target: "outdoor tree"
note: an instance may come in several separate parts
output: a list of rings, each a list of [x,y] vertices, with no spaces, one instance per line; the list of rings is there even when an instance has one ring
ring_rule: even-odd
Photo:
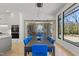
[[[79,33],[79,29],[78,26],[79,28],[78,23],[79,25],[77,18],[78,17],[77,12],[76,12],[72,14],[72,16],[75,20],[75,24],[77,27],[77,33],[75,34],[78,34]],[[76,27],[75,26],[75,28],[76,28]]]

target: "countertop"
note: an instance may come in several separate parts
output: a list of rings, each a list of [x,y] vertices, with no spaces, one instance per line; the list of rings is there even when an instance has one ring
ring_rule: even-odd
[[[0,38],[12,37],[10,36],[12,35],[6,34],[0,34]]]

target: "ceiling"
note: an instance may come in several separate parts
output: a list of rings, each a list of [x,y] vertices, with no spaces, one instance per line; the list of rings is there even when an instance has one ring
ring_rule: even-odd
[[[36,7],[36,3],[0,3],[0,10],[0,14],[3,14],[1,12],[10,12],[17,13],[22,12],[24,16],[24,18],[28,18],[26,19],[31,18],[32,19],[37,17],[41,18],[45,18],[48,19],[45,17],[54,16],[55,16],[60,9],[67,4],[65,3],[43,3],[43,7],[39,8]]]
[[[65,3],[43,3],[43,7],[39,8],[36,7],[36,3],[0,3],[0,24],[4,24],[15,25],[13,24],[17,25],[21,23],[18,22],[20,22],[20,18],[19,13],[22,13],[23,15],[23,20],[55,20],[56,17],[55,17],[59,10],[67,4]]]

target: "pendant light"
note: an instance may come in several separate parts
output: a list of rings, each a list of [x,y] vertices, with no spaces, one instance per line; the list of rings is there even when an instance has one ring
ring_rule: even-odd
[[[40,20],[40,15],[41,11],[40,13],[42,6],[43,8],[43,3],[37,3],[36,6],[38,8],[37,15],[38,20]]]

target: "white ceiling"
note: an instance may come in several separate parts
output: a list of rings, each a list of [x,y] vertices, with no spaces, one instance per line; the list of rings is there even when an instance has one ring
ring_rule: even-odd
[[[1,4],[0,2],[0,12],[6,12],[7,10],[11,12],[21,12],[26,16],[31,17],[32,15],[32,18],[35,14],[35,18],[38,14],[42,15],[40,14],[45,15],[56,15],[56,14],[58,11],[59,10],[64,6],[67,4],[65,3],[45,3],[44,2],[43,7],[39,8],[37,8],[35,3],[3,3]],[[39,10],[40,8],[40,12]]]
[[[23,13],[23,17],[24,19],[31,20],[35,19],[38,20],[40,18],[41,20],[46,20],[52,17],[54,17],[55,18],[55,16],[62,7],[64,7],[66,5],[66,3],[43,3],[43,7],[39,8],[36,7],[36,3],[0,3],[0,19],[1,19],[1,17],[4,17],[5,18],[5,17],[8,17],[6,16],[7,15],[6,13],[12,13],[13,16],[13,19],[10,19],[9,20],[8,19],[6,20],[4,19],[4,20],[0,20],[0,23],[4,22],[5,21],[5,24],[7,22],[8,23],[14,24],[15,23],[15,24],[19,24],[19,12]],[[2,13],[4,16],[2,16]],[[4,15],[5,13],[6,15]]]
[[[26,13],[30,13],[31,15],[31,12],[36,12],[38,8],[36,7],[36,3],[0,3],[0,7],[1,9],[0,10],[9,10],[20,11],[24,11]],[[52,13],[56,12],[57,9],[61,9],[65,4],[66,6],[66,3],[43,3],[43,7],[41,8],[40,8],[43,13],[47,13],[54,12]]]

